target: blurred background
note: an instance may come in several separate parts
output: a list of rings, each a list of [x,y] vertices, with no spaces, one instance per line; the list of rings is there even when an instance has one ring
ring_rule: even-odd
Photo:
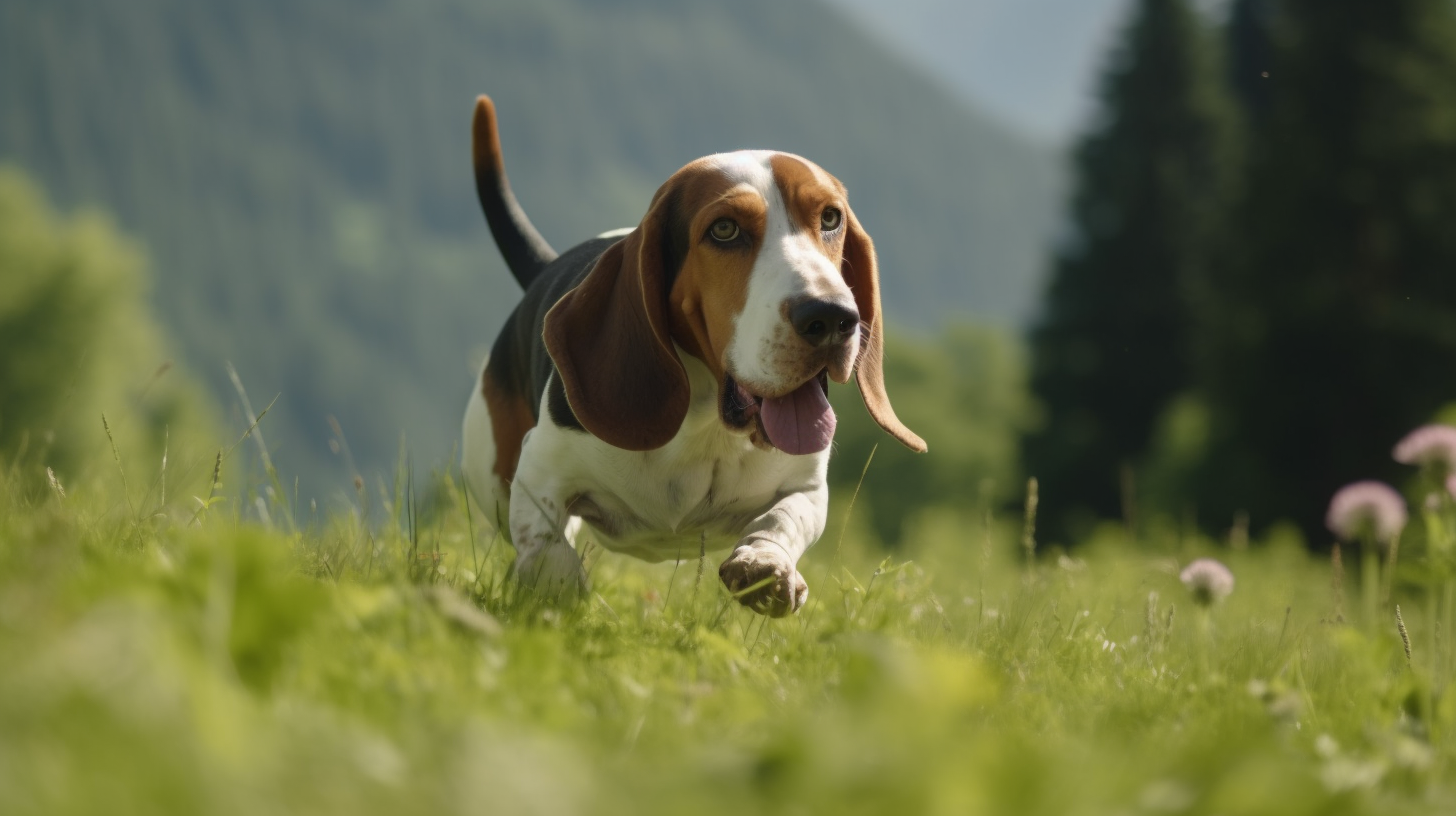
[[[656,187],[684,162],[715,151],[766,147],[805,154],[842,179],[880,252],[891,335],[889,389],[902,416],[932,447],[922,458],[891,447],[846,388],[833,395],[842,416],[832,479],[848,494],[878,442],[860,501],[878,537],[892,546],[927,513],[1015,505],[1030,474],[1041,480],[1042,538],[1069,546],[1102,522],[1220,533],[1290,520],[1319,546],[1323,505],[1335,487],[1360,477],[1397,478],[1388,450],[1410,426],[1451,414],[1456,388],[1456,7],[1448,0],[896,0],[414,0],[284,2],[0,0],[0,458],[70,479],[117,456],[156,457],[192,439],[203,467],[250,424],[228,364],[250,397],[283,483],[322,504],[394,470],[404,450],[413,469],[445,468],[455,456],[464,401],[484,352],[520,294],[496,253],[473,198],[468,119],[477,93],[496,98],[511,181],[528,214],[557,248],[638,220]]]

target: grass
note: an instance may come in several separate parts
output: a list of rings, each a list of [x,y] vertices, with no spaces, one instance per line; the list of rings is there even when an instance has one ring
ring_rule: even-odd
[[[864,543],[859,527],[834,527],[802,563],[812,598],[798,617],[768,621],[737,606],[716,581],[717,558],[651,567],[597,551],[588,555],[595,591],[575,608],[542,607],[505,580],[511,553],[449,483],[417,501],[408,480],[371,500],[399,523],[369,526],[366,489],[332,513],[270,512],[265,526],[251,502],[199,502],[212,491],[210,457],[193,492],[175,483],[163,504],[133,468],[126,498],[119,484],[28,489],[13,470],[0,488],[0,813],[518,813],[1375,814],[1452,812],[1456,717],[1450,641],[1434,632],[1423,590],[1398,582],[1395,593],[1414,652],[1408,667],[1394,618],[1340,624],[1329,564],[1279,534],[1240,550],[1154,530],[1134,547],[1112,526],[1067,557],[1043,553],[1027,566],[1018,517],[988,523],[947,510],[921,518],[907,548],[887,556]],[[1199,554],[1220,557],[1238,577],[1234,595],[1211,610],[1197,608],[1177,579],[1178,566]],[[263,503],[286,505],[275,488]]]

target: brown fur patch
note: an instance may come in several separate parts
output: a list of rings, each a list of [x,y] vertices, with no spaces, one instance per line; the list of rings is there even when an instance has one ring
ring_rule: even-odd
[[[681,205],[687,215],[688,249],[670,295],[672,333],[676,342],[696,357],[704,361],[720,383],[725,375],[725,356],[732,337],[734,323],[746,303],[749,280],[766,227],[768,205],[757,192],[742,189],[716,169],[706,166],[681,178]],[[706,235],[711,225],[721,218],[732,218],[741,228],[740,242],[722,246]]]
[[[527,398],[523,394],[509,392],[497,383],[488,364],[482,378],[482,395],[487,407],[491,422],[496,458],[492,470],[508,489],[519,463],[524,436],[536,424]]]
[[[843,223],[848,221],[845,189],[837,179],[808,161],[789,154],[776,154],[770,159],[774,178],[789,214],[800,230],[819,237],[821,249],[829,260],[837,266],[841,264],[846,228],[842,226],[826,240],[821,228],[821,216],[825,209],[832,207],[840,210]]]

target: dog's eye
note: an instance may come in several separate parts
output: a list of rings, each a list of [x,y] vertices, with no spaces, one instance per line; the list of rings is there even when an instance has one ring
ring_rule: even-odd
[[[821,230],[828,232],[832,232],[838,229],[842,222],[842,214],[840,210],[831,207],[825,209],[821,214]]]
[[[724,218],[716,221],[710,226],[709,233],[712,238],[716,241],[724,243],[731,242],[740,236],[740,228],[732,219]]]

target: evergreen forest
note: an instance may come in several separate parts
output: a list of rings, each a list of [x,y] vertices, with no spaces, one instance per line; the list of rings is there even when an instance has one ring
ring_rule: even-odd
[[[1456,161],[1456,9],[1446,0],[1400,0],[1384,3],[1237,0],[1224,21],[1210,21],[1184,0],[1141,0],[1102,81],[1102,116],[1077,147],[1068,239],[1059,244],[1043,310],[1031,333],[1033,390],[1046,411],[1042,426],[1025,440],[1026,468],[1044,480],[1048,529],[1070,541],[1099,520],[1155,514],[1215,531],[1293,521],[1315,544],[1328,545],[1324,506],[1335,489],[1362,476],[1399,479],[1389,442],[1411,428],[1452,416],[1456,406]]]

